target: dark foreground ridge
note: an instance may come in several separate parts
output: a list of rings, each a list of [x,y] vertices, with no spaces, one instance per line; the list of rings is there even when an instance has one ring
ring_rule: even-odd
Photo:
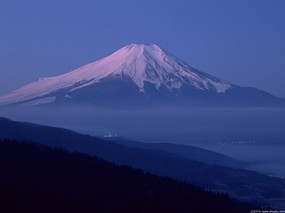
[[[37,144],[7,140],[2,140],[0,143],[0,197],[1,201],[0,208],[0,212],[90,212],[193,212],[216,212],[223,213],[234,212],[232,213],[250,212],[250,209],[257,208],[252,205],[232,200],[223,194],[211,193],[192,185],[176,181],[172,179],[149,174],[142,171],[125,166],[118,166],[95,157],[91,157],[83,154],[75,153],[72,154],[61,149],[56,149],[50,148]]]
[[[0,117],[0,139],[10,138],[18,141],[25,140],[33,141],[40,144],[58,148],[62,147],[71,152],[78,152],[101,158],[109,162],[119,165],[125,165],[143,170],[156,175],[170,177],[180,181],[185,181],[189,183],[194,184],[209,190],[226,193],[235,198],[270,207],[283,209],[283,201],[285,190],[285,181],[280,178],[276,178],[255,172],[216,165],[207,164],[187,157],[179,152],[169,152],[169,149],[164,151],[156,149],[150,150],[138,148],[131,148],[109,141],[105,141],[98,138],[80,134],[64,129],[33,124],[32,123],[16,122]]]

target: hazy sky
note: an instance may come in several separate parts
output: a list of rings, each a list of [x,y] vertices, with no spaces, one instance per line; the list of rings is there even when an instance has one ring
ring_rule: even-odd
[[[285,98],[285,0],[279,0],[138,0],[18,0],[0,1],[0,95],[39,78],[61,74],[72,70],[107,55],[129,43],[155,43],[182,59],[195,68],[242,86],[254,86]]]

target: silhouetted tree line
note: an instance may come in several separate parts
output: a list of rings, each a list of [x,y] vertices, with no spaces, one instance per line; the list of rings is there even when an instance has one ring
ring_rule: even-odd
[[[43,212],[118,212],[177,212],[181,213],[186,212],[208,212],[230,213],[247,212],[256,207],[249,204],[230,199],[227,195],[223,194],[208,192],[196,186],[168,178],[156,176],[142,171],[125,166],[118,166],[98,158],[78,153],[70,153],[62,149],[56,149],[47,147],[34,143],[26,141],[19,142],[10,140],[0,141],[0,213],[11,212]]]

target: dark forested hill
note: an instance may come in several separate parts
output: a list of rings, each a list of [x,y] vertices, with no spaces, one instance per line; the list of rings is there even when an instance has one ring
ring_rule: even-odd
[[[59,148],[63,147],[69,151],[85,153],[102,158],[110,162],[120,165],[127,165],[134,168],[138,168],[156,175],[165,176],[184,181],[212,190],[227,193],[231,196],[236,198],[253,202],[268,206],[279,208],[285,195],[285,183],[284,179],[271,177],[255,172],[227,167],[207,164],[199,161],[193,160],[184,156],[177,152],[168,152],[153,149],[149,150],[138,148],[130,148],[110,141],[106,141],[98,138],[80,134],[75,132],[64,129],[44,126],[28,123],[12,121],[4,118],[0,118],[0,139],[8,138],[18,140],[31,140],[41,144]]]
[[[182,157],[206,163],[206,164],[226,166],[236,168],[243,168],[246,164],[246,163],[218,153],[193,146],[179,144],[165,143],[146,143],[135,141],[131,141],[127,139],[113,137],[115,138],[109,138],[109,140],[127,147],[144,149],[149,150],[158,150],[164,152],[172,153]]]
[[[225,195],[207,192],[200,188],[189,184],[178,182],[174,180],[145,173],[141,170],[132,169],[126,166],[117,166],[100,159],[82,154],[72,153],[58,149],[47,148],[38,144],[23,142],[17,142],[9,140],[0,141],[0,212],[107,212],[201,212],[215,212],[219,213],[228,212],[236,213],[241,212],[247,212],[256,207],[230,199]]]

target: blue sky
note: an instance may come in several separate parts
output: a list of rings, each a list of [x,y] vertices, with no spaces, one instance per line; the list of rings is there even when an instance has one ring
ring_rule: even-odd
[[[56,75],[64,73],[101,58],[130,43],[155,43],[182,59],[195,68],[221,78],[237,85],[257,87],[278,96],[285,97],[285,0],[279,0],[145,0],[141,1],[135,0],[48,0],[11,0],[0,2],[0,94],[24,85],[39,78]]]

